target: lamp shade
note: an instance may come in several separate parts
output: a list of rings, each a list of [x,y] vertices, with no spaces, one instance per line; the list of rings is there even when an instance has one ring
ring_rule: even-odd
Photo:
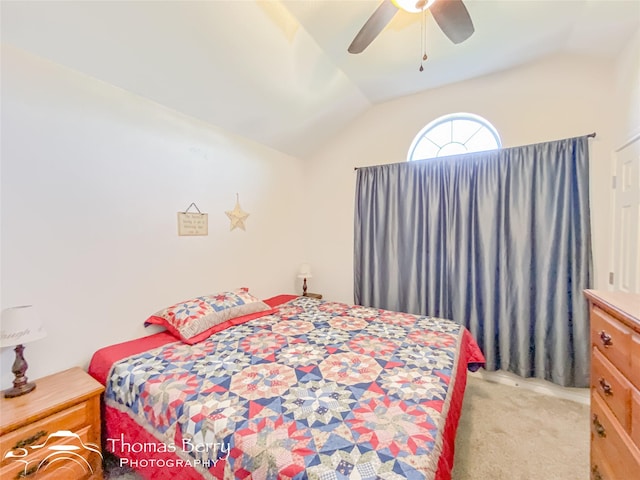
[[[312,278],[311,268],[309,264],[308,263],[304,263],[300,265],[299,269],[298,278]]]
[[[8,347],[27,343],[46,337],[46,332],[34,308],[30,305],[25,305],[10,308],[3,310],[0,316],[0,347]]]

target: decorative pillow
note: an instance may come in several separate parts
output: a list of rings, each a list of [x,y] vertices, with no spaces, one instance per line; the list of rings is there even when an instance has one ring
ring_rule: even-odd
[[[275,312],[271,307],[249,293],[247,288],[226,292],[222,292],[210,295],[198,297],[181,302],[157,312],[148,318],[145,322],[145,326],[153,324],[164,326],[171,333],[185,343],[192,344],[205,339],[214,333],[235,324],[243,323],[248,320]]]

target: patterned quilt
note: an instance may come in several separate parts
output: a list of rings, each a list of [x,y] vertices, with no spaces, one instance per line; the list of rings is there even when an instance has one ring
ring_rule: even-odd
[[[463,328],[451,321],[299,297],[281,306],[278,313],[229,328],[194,346],[176,342],[127,358],[115,364],[107,377],[106,405],[126,412],[188,465],[211,467],[224,460],[224,478],[281,479],[433,479],[438,465],[444,427]],[[124,438],[110,440],[115,448],[117,442],[127,442]],[[209,476],[207,468],[201,468],[204,477]]]

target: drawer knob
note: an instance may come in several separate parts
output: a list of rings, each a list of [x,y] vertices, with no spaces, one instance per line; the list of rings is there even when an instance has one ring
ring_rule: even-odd
[[[593,414],[592,421],[595,431],[598,436],[602,438],[606,438],[606,431],[603,425],[599,422],[597,414]]]
[[[609,347],[613,345],[612,338],[612,337],[603,330],[600,333],[600,338],[602,343],[604,347]]]
[[[612,396],[613,394],[612,388],[610,384],[603,378],[601,377],[599,381],[600,386],[604,394],[608,396]]]

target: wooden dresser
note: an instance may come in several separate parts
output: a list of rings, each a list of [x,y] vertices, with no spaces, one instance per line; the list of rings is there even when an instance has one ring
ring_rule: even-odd
[[[627,293],[587,290],[585,294],[590,303],[591,345],[591,480],[613,480],[640,479],[640,296]]]
[[[36,380],[36,389],[28,394],[13,398],[0,397],[0,479],[69,480],[102,479],[102,465],[100,425],[100,395],[105,388],[80,368],[73,368],[68,370]],[[69,453],[64,453],[61,447]]]

